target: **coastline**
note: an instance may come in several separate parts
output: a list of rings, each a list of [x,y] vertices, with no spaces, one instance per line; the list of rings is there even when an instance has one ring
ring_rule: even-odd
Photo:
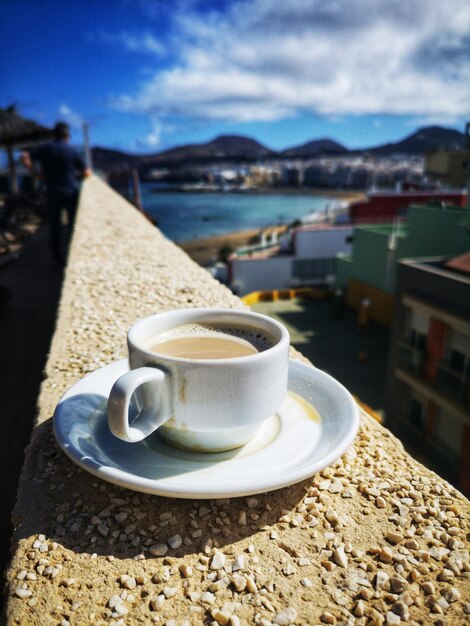
[[[177,245],[183,249],[190,257],[194,261],[201,265],[207,265],[215,259],[219,258],[220,253],[223,248],[228,248],[235,249],[253,243],[253,238],[258,237],[262,230],[270,231],[274,230],[279,234],[285,233],[289,225],[285,224],[283,225],[274,225],[252,229],[239,231],[234,231],[229,233],[185,241],[177,242]],[[284,193],[292,195],[299,195],[326,196],[344,202],[350,202],[365,198],[365,192],[357,192],[346,190],[330,190],[291,188],[282,190],[271,188],[267,190],[255,190],[254,193]]]
[[[363,198],[367,192],[366,190],[337,190],[329,188],[293,187],[273,187],[246,189],[247,190],[232,189],[225,191],[221,189],[199,188],[182,188],[153,188],[149,191],[154,194],[167,193],[184,193],[207,194],[211,195],[218,194],[237,194],[242,195],[246,194],[261,195],[296,195],[329,197],[344,201],[354,201]],[[152,185],[152,181],[144,181],[147,186]]]

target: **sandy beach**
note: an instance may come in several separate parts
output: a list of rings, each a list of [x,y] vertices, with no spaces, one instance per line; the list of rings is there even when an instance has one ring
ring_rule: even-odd
[[[253,243],[253,239],[259,236],[262,230],[269,232],[274,230],[279,234],[284,233],[287,229],[287,224],[267,227],[235,232],[226,234],[177,243],[193,260],[201,265],[207,265],[215,259],[219,258],[221,250],[228,248],[235,249]],[[327,195],[340,201],[344,201],[351,202],[363,198],[365,194],[361,192],[339,191],[326,190],[320,194],[316,191],[311,195]]]
[[[269,232],[273,230],[280,234],[286,231],[287,225],[269,227],[262,229],[254,229],[221,235],[184,242],[178,244],[193,260],[201,265],[206,265],[215,259],[220,258],[220,252],[225,248],[234,249],[253,243],[253,239],[259,236],[262,230]]]

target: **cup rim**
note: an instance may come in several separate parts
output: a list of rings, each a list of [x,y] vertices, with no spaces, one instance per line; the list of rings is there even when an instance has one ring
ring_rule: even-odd
[[[227,308],[195,307],[196,308],[175,309],[151,315],[136,321],[129,329],[127,336],[128,346],[152,358],[158,357],[169,362],[188,364],[219,365],[228,363],[241,364],[270,357],[274,353],[289,348],[290,338],[287,328],[276,320],[266,315],[247,310]],[[182,316],[198,317],[202,318],[206,316],[226,315],[257,320],[276,329],[279,333],[279,339],[274,345],[261,352],[257,352],[249,355],[226,358],[210,359],[179,357],[163,354],[147,349],[136,336],[141,331],[143,326],[151,325],[153,321],[170,318],[176,314]],[[175,324],[173,327],[197,321],[197,319],[190,319]]]

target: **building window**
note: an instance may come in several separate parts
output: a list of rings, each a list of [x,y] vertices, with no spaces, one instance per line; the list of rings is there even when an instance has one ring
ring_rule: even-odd
[[[426,344],[427,339],[426,335],[412,328],[408,333],[404,341],[399,342],[398,362],[400,366],[410,369],[418,375],[422,374]]]
[[[455,458],[459,458],[463,433],[463,426],[462,422],[452,415],[441,410],[440,410],[436,420],[433,440],[442,447]]]
[[[409,347],[419,352],[424,353],[426,348],[426,341],[429,328],[429,317],[421,314],[412,309],[408,309],[407,312],[404,330],[404,334],[405,340]]]
[[[426,348],[426,342],[427,338],[425,334],[418,331],[413,328],[410,333],[409,340],[409,345],[420,352],[424,352]]]
[[[459,351],[454,349],[450,349],[448,356],[448,365],[450,369],[459,374],[463,376],[465,374],[467,362],[467,358],[465,354]]]
[[[420,401],[415,398],[411,398],[409,408],[408,415],[408,419],[410,423],[418,429],[421,429],[423,424],[424,410],[424,404]]]

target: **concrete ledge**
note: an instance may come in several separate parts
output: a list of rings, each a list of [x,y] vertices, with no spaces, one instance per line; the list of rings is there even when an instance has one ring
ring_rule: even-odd
[[[236,624],[398,624],[398,618],[413,623],[463,624],[469,621],[469,612],[468,501],[443,480],[413,460],[389,432],[363,413],[360,432],[353,447],[337,462],[314,477],[292,487],[255,497],[209,502],[167,499],[128,491],[100,481],[73,465],[55,445],[50,418],[62,393],[85,374],[126,355],[125,333],[135,320],[151,313],[179,307],[208,306],[243,307],[242,302],[195,264],[131,206],[96,177],[84,185],[65,279],[58,321],[38,406],[37,424],[27,453],[14,514],[13,556],[7,575],[5,623],[26,625],[111,624],[127,625],[157,623],[172,626],[207,623]],[[162,557],[152,556],[148,546],[171,539],[174,546]]]

